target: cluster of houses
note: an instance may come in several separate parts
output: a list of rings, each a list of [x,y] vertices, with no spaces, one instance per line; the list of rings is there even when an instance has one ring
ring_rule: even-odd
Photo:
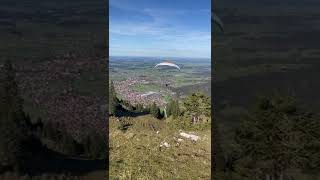
[[[122,81],[115,81],[114,84],[115,89],[117,93],[122,99],[127,101],[128,102],[133,105],[141,104],[145,106],[151,105],[152,103],[156,103],[157,106],[162,107],[166,104],[160,92],[148,91],[150,92],[138,92],[133,89],[133,86],[141,84],[147,85],[145,84],[149,84],[153,83],[148,81],[144,79],[140,79],[136,77],[135,77]]]
[[[16,78],[20,93],[25,99],[29,103],[40,112],[44,112],[46,120],[54,121],[63,124],[74,137],[80,138],[81,131],[85,132],[84,128],[93,128],[97,131],[105,132],[105,126],[107,115],[107,108],[101,108],[106,102],[105,98],[96,96],[94,92],[91,94],[79,94],[73,85],[74,81],[81,78],[83,72],[98,72],[96,71],[106,72],[100,62],[108,62],[99,59],[63,57],[56,59],[40,61],[36,63],[25,62],[17,65],[15,67],[17,73]]]

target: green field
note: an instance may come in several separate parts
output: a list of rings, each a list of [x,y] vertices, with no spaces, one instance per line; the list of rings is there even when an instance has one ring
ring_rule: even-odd
[[[137,84],[135,85],[131,88],[135,91],[145,93],[143,92],[153,91],[157,92],[162,88],[159,85],[155,84]]]
[[[138,78],[146,79],[153,83],[147,84],[137,84],[133,86],[132,90],[139,92],[158,91],[165,88],[160,85],[160,81],[165,81],[169,82],[171,88],[178,89],[183,89],[186,87],[195,86],[196,88],[199,84],[207,86],[211,81],[211,63],[209,59],[176,59],[172,60],[181,68],[181,72],[175,69],[165,68],[154,69],[153,67],[158,63],[162,61],[161,58],[143,57],[135,58],[137,57],[110,57],[110,70],[109,68],[110,81],[122,81],[133,77]]]

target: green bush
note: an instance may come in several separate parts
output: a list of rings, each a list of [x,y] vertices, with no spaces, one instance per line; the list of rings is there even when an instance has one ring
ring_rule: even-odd
[[[276,95],[276,96],[260,98],[257,102],[257,105],[252,113],[245,119],[237,130],[235,136],[235,140],[239,147],[239,154],[240,158],[235,162],[235,170],[243,177],[252,177],[256,179],[263,179],[267,177],[274,179],[278,179],[286,176],[286,171],[293,168],[300,169],[319,169],[320,159],[320,124],[319,117],[312,114],[303,109],[299,106],[294,98],[290,97]]]
[[[198,123],[196,124],[192,123],[190,120],[189,116],[181,116],[177,118],[172,118],[172,123],[175,129],[188,130],[203,130],[210,129],[211,127],[211,121]]]

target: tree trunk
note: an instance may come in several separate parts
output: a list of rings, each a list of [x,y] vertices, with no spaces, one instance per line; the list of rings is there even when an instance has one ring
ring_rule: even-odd
[[[268,174],[266,174],[266,180],[270,180],[270,175]]]
[[[283,171],[280,171],[279,178],[279,180],[283,180],[284,174],[283,176]]]

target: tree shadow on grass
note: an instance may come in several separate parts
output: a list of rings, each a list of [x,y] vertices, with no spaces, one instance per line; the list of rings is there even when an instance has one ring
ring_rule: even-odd
[[[136,117],[146,115],[150,113],[148,112],[143,112],[133,111],[135,110],[131,111],[126,109],[121,106],[122,107],[117,108],[116,118],[117,117]]]
[[[41,145],[37,149],[32,151],[32,157],[26,163],[26,167],[24,170],[26,174],[33,176],[45,174],[67,174],[80,176],[91,172],[100,171],[106,171],[107,167],[108,159],[92,159],[86,158],[79,156],[70,156],[59,153],[51,150],[46,147]]]

